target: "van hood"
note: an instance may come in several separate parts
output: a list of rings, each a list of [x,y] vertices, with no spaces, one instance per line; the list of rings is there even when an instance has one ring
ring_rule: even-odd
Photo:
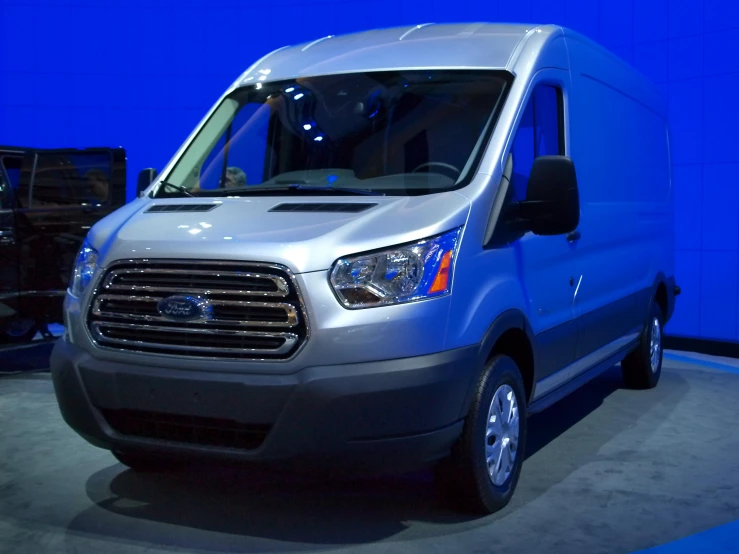
[[[283,264],[296,273],[326,270],[340,257],[423,239],[465,224],[470,208],[468,200],[455,191],[437,194],[408,197],[351,197],[303,196],[165,199],[138,199],[102,220],[92,228],[88,241],[100,252],[99,264],[104,267],[115,261],[129,259],[183,259],[247,261]],[[290,211],[276,211],[277,206],[292,204]],[[202,205],[208,211],[191,211],[194,205]]]

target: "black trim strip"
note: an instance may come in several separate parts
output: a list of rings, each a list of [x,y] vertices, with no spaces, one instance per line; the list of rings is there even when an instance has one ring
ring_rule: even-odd
[[[666,335],[663,342],[665,349],[691,352],[724,357],[739,358],[739,342],[731,341],[724,341],[709,339],[703,339],[671,335]]]
[[[532,414],[540,412],[554,404],[580,388],[588,382],[592,380],[618,363],[636,347],[639,341],[634,341],[591,368],[575,377],[558,388],[533,401],[528,408],[528,413]]]
[[[557,95],[558,127],[559,155],[563,156],[567,156],[566,147],[566,137],[565,130],[566,126],[565,115],[565,106],[563,90],[561,86],[556,86]]]

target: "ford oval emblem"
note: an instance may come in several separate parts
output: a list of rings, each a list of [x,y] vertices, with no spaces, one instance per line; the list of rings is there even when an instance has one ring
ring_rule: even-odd
[[[159,314],[168,319],[175,321],[184,321],[207,320],[212,319],[212,306],[208,300],[200,297],[181,295],[183,296],[169,296],[159,301],[157,307]]]

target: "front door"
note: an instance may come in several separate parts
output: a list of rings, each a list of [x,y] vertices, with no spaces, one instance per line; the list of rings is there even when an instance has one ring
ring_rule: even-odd
[[[574,311],[574,298],[579,278],[577,252],[571,240],[564,236],[538,236],[528,232],[512,243],[517,259],[520,278],[524,286],[530,321],[537,340],[537,381],[535,396],[539,397],[565,383],[569,378],[564,370],[575,360],[578,332]],[[529,175],[535,159],[540,156],[566,154],[564,126],[564,91],[567,84],[567,73],[554,70],[548,70],[540,73],[518,125],[511,151],[513,167],[510,179],[512,201],[526,200]]]
[[[69,283],[75,259],[84,239],[92,225],[125,202],[125,155],[121,150],[103,149],[79,150],[38,150],[28,152],[24,157],[18,196],[21,206],[17,211],[18,237],[21,245],[20,254],[22,310],[49,321],[60,321],[62,300]]]

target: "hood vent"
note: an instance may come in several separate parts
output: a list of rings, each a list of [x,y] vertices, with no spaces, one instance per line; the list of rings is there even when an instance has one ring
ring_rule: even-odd
[[[145,210],[145,213],[156,212],[206,212],[212,210],[220,204],[161,204],[159,205],[154,205]]]
[[[365,211],[376,206],[376,203],[286,203],[280,204],[272,208],[269,212],[327,212],[350,213],[357,213]]]

